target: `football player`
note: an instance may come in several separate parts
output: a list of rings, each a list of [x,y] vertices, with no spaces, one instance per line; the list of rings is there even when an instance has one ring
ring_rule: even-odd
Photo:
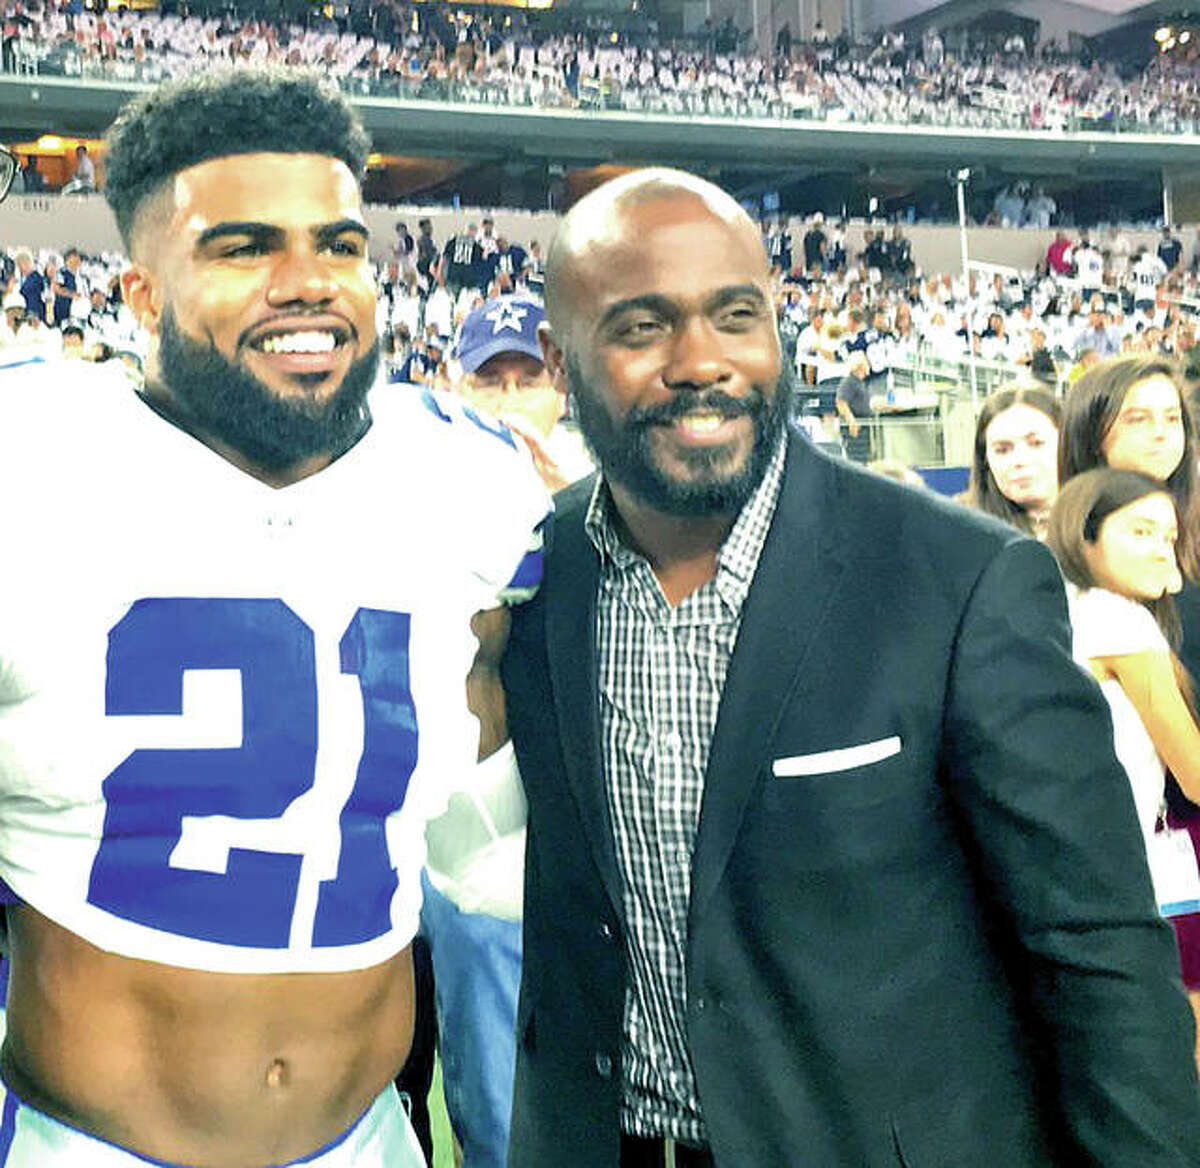
[[[424,823],[443,809],[445,780],[506,740],[497,666],[507,629],[503,605],[537,586],[546,495],[524,452],[504,429],[415,389],[367,405],[377,363],[375,304],[359,190],[369,143],[345,100],[305,75],[234,72],[169,85],[140,98],[111,131],[105,189],[133,263],[122,279],[125,299],[150,337],[145,390],[96,386],[78,366],[47,365],[0,392],[0,542],[0,874],[12,893],[8,916],[12,968],[0,1114],[0,1163],[7,1168],[99,1168],[155,1164],[234,1168],[301,1163],[312,1168],[406,1168],[424,1163],[391,1080],[405,1057],[414,1017],[409,943],[418,922]]]

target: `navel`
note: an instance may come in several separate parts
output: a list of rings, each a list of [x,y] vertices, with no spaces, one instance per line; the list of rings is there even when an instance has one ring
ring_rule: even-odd
[[[284,1059],[274,1059],[268,1068],[266,1074],[266,1085],[270,1088],[278,1088],[286,1086],[290,1077],[289,1067]]]

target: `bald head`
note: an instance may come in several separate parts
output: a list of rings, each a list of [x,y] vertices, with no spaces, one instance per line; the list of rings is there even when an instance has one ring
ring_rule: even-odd
[[[704,215],[724,223],[732,233],[742,236],[750,252],[761,256],[761,273],[764,278],[769,274],[769,265],[758,229],[742,207],[720,187],[685,171],[662,167],[639,169],[602,184],[576,203],[562,221],[551,245],[546,262],[545,295],[548,318],[555,333],[561,333],[569,317],[577,275],[590,269],[601,254],[639,248],[647,240],[647,232],[666,229],[686,218]]]

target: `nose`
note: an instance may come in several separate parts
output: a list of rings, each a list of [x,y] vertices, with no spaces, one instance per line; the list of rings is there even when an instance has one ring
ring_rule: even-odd
[[[1155,415],[1153,422],[1153,438],[1157,441],[1165,441],[1169,435],[1171,430],[1171,424],[1165,416],[1161,415]]]
[[[707,318],[699,316],[686,319],[676,331],[663,372],[664,382],[672,389],[702,389],[721,384],[729,380],[732,372],[720,333]]]
[[[297,303],[310,304],[324,304],[336,297],[337,287],[326,261],[309,246],[301,245],[282,252],[271,272],[268,300],[274,307]]]
[[[520,392],[522,384],[520,374],[514,370],[506,370],[501,379],[500,387],[502,394],[506,397],[511,397],[516,395]]]

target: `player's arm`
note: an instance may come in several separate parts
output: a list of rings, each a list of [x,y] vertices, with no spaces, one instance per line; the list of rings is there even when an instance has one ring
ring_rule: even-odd
[[[502,747],[509,739],[504,692],[500,675],[500,664],[507,644],[512,618],[507,607],[500,606],[475,613],[470,626],[478,641],[478,649],[467,679],[467,699],[470,710],[478,718],[480,726],[479,760],[485,759]]]
[[[1115,676],[1137,712],[1159,755],[1170,770],[1186,796],[1194,803],[1200,803],[1200,731],[1180,691],[1170,654],[1160,649],[1097,659],[1105,670]]]

